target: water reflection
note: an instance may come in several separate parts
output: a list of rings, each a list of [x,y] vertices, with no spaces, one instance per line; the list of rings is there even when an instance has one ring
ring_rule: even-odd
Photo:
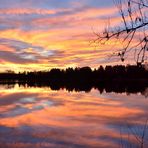
[[[111,93],[105,93],[101,94],[95,89],[88,93],[82,92],[68,92],[65,90],[54,91],[47,87],[35,87],[37,88],[20,86],[16,84],[12,87],[0,86],[0,147],[23,148],[37,147],[42,148],[56,147],[65,148],[69,147],[78,148],[100,148],[133,147],[140,147],[142,136],[145,131],[143,144],[145,148],[148,146],[148,128],[144,128],[148,117],[148,103],[147,99],[139,93],[127,96],[126,93],[119,94]]]
[[[30,87],[35,88],[49,88],[52,90],[57,90],[57,91],[66,89],[69,92],[73,92],[71,91],[77,92],[86,91],[84,92],[89,92],[93,89],[94,89],[98,90],[100,94],[105,93],[113,93],[111,92],[120,93],[125,93],[128,95],[132,94],[136,94],[141,93],[139,94],[146,96],[144,97],[148,97],[148,82],[146,81],[139,81],[134,80],[133,82],[131,81],[114,81],[116,82],[108,81],[101,81],[94,83],[93,81],[93,83],[85,81],[76,81],[78,82],[72,81],[63,82],[61,81],[46,81],[48,82],[40,81],[34,81],[26,82],[22,81],[14,82],[16,81],[2,82],[1,80],[0,85],[1,86],[7,88],[5,89],[10,89],[15,87],[16,85],[20,87],[26,88]]]

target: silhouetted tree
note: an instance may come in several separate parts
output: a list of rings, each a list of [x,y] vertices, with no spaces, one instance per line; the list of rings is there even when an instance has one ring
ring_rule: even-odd
[[[74,68],[67,68],[66,70],[54,68],[49,71],[41,71],[27,72],[11,73],[7,72],[3,73],[0,73],[0,84],[4,84],[9,86],[11,87],[15,85],[16,83],[20,86],[22,86],[27,87],[25,86],[34,87],[49,87],[54,90],[64,89],[64,88],[69,91],[83,91],[88,92],[93,88],[98,89],[101,93],[105,91],[108,92],[113,92],[120,93],[124,92],[131,93],[144,92],[146,89],[148,85],[148,71],[142,65],[141,67],[134,65],[122,66],[124,65],[118,65],[114,66],[106,66],[105,69],[102,65],[97,69],[92,70],[90,67]]]
[[[98,37],[94,40],[95,43],[104,44],[107,42],[113,40],[111,39],[117,40],[122,42],[123,46],[123,48],[112,54],[120,57],[123,62],[125,60],[125,56],[128,52],[132,52],[132,53],[137,64],[138,65],[140,65],[146,61],[147,59],[146,55],[148,50],[148,0],[114,0],[116,6],[119,10],[119,11],[122,21],[120,25],[115,27],[111,27],[109,23],[108,26],[102,33],[96,33],[94,34]],[[136,43],[133,42],[135,41]]]

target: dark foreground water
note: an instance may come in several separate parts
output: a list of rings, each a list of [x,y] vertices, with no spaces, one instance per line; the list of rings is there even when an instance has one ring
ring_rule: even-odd
[[[131,94],[121,93],[123,94],[109,93],[105,93],[100,94],[98,90],[92,89],[89,93],[81,92],[69,92],[65,90],[54,91],[47,87],[41,88],[36,88],[20,87],[16,84],[14,87],[3,85],[0,86],[0,148],[121,148],[148,148],[148,129],[147,125],[148,113],[148,90],[146,89],[144,93]]]

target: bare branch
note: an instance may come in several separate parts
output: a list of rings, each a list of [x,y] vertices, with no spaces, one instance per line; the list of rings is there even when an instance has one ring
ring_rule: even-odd
[[[148,36],[146,30],[148,30],[148,17],[146,12],[148,8],[148,0],[126,0],[124,4],[122,1],[123,0],[114,0],[114,2],[116,6],[119,10],[119,13],[123,22],[123,26],[121,25],[117,27],[110,27],[110,23],[101,34],[96,33],[94,34],[98,37],[94,40],[94,43],[103,44],[104,44],[110,40],[114,39],[118,40],[122,39],[122,43],[126,44],[123,49],[118,51],[117,55],[121,58],[122,61],[124,61],[124,57],[127,52],[131,51],[135,51],[134,56],[135,57],[137,57],[137,61],[136,59],[137,65],[139,62],[142,63],[145,61],[145,57],[146,53],[148,50]],[[143,39],[138,41],[137,38],[137,36],[139,32],[143,32]],[[133,45],[134,41],[138,42],[135,44],[137,45]]]

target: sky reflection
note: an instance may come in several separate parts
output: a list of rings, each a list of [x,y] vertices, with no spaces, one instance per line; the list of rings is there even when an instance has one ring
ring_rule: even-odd
[[[115,148],[121,146],[121,138],[123,144],[130,146],[131,143],[135,147],[140,143],[136,139],[132,132],[136,130],[136,133],[139,138],[142,134],[144,125],[148,116],[148,103],[147,99],[143,96],[139,95],[132,95],[128,96],[123,94],[115,94],[113,93],[100,95],[98,91],[94,90],[88,93],[82,92],[72,92],[70,93],[63,90],[57,91],[53,91],[49,89],[37,88],[20,88],[16,86],[15,88],[5,89],[6,88],[0,89],[0,146],[7,147],[24,147],[22,148],[37,147],[41,148],[44,147],[60,147],[64,148],[69,147],[79,148],[86,147],[99,148],[97,147],[107,148],[105,147]],[[145,147],[148,143],[145,140]],[[147,131],[145,137],[148,138]],[[130,140],[128,137],[129,134]]]

